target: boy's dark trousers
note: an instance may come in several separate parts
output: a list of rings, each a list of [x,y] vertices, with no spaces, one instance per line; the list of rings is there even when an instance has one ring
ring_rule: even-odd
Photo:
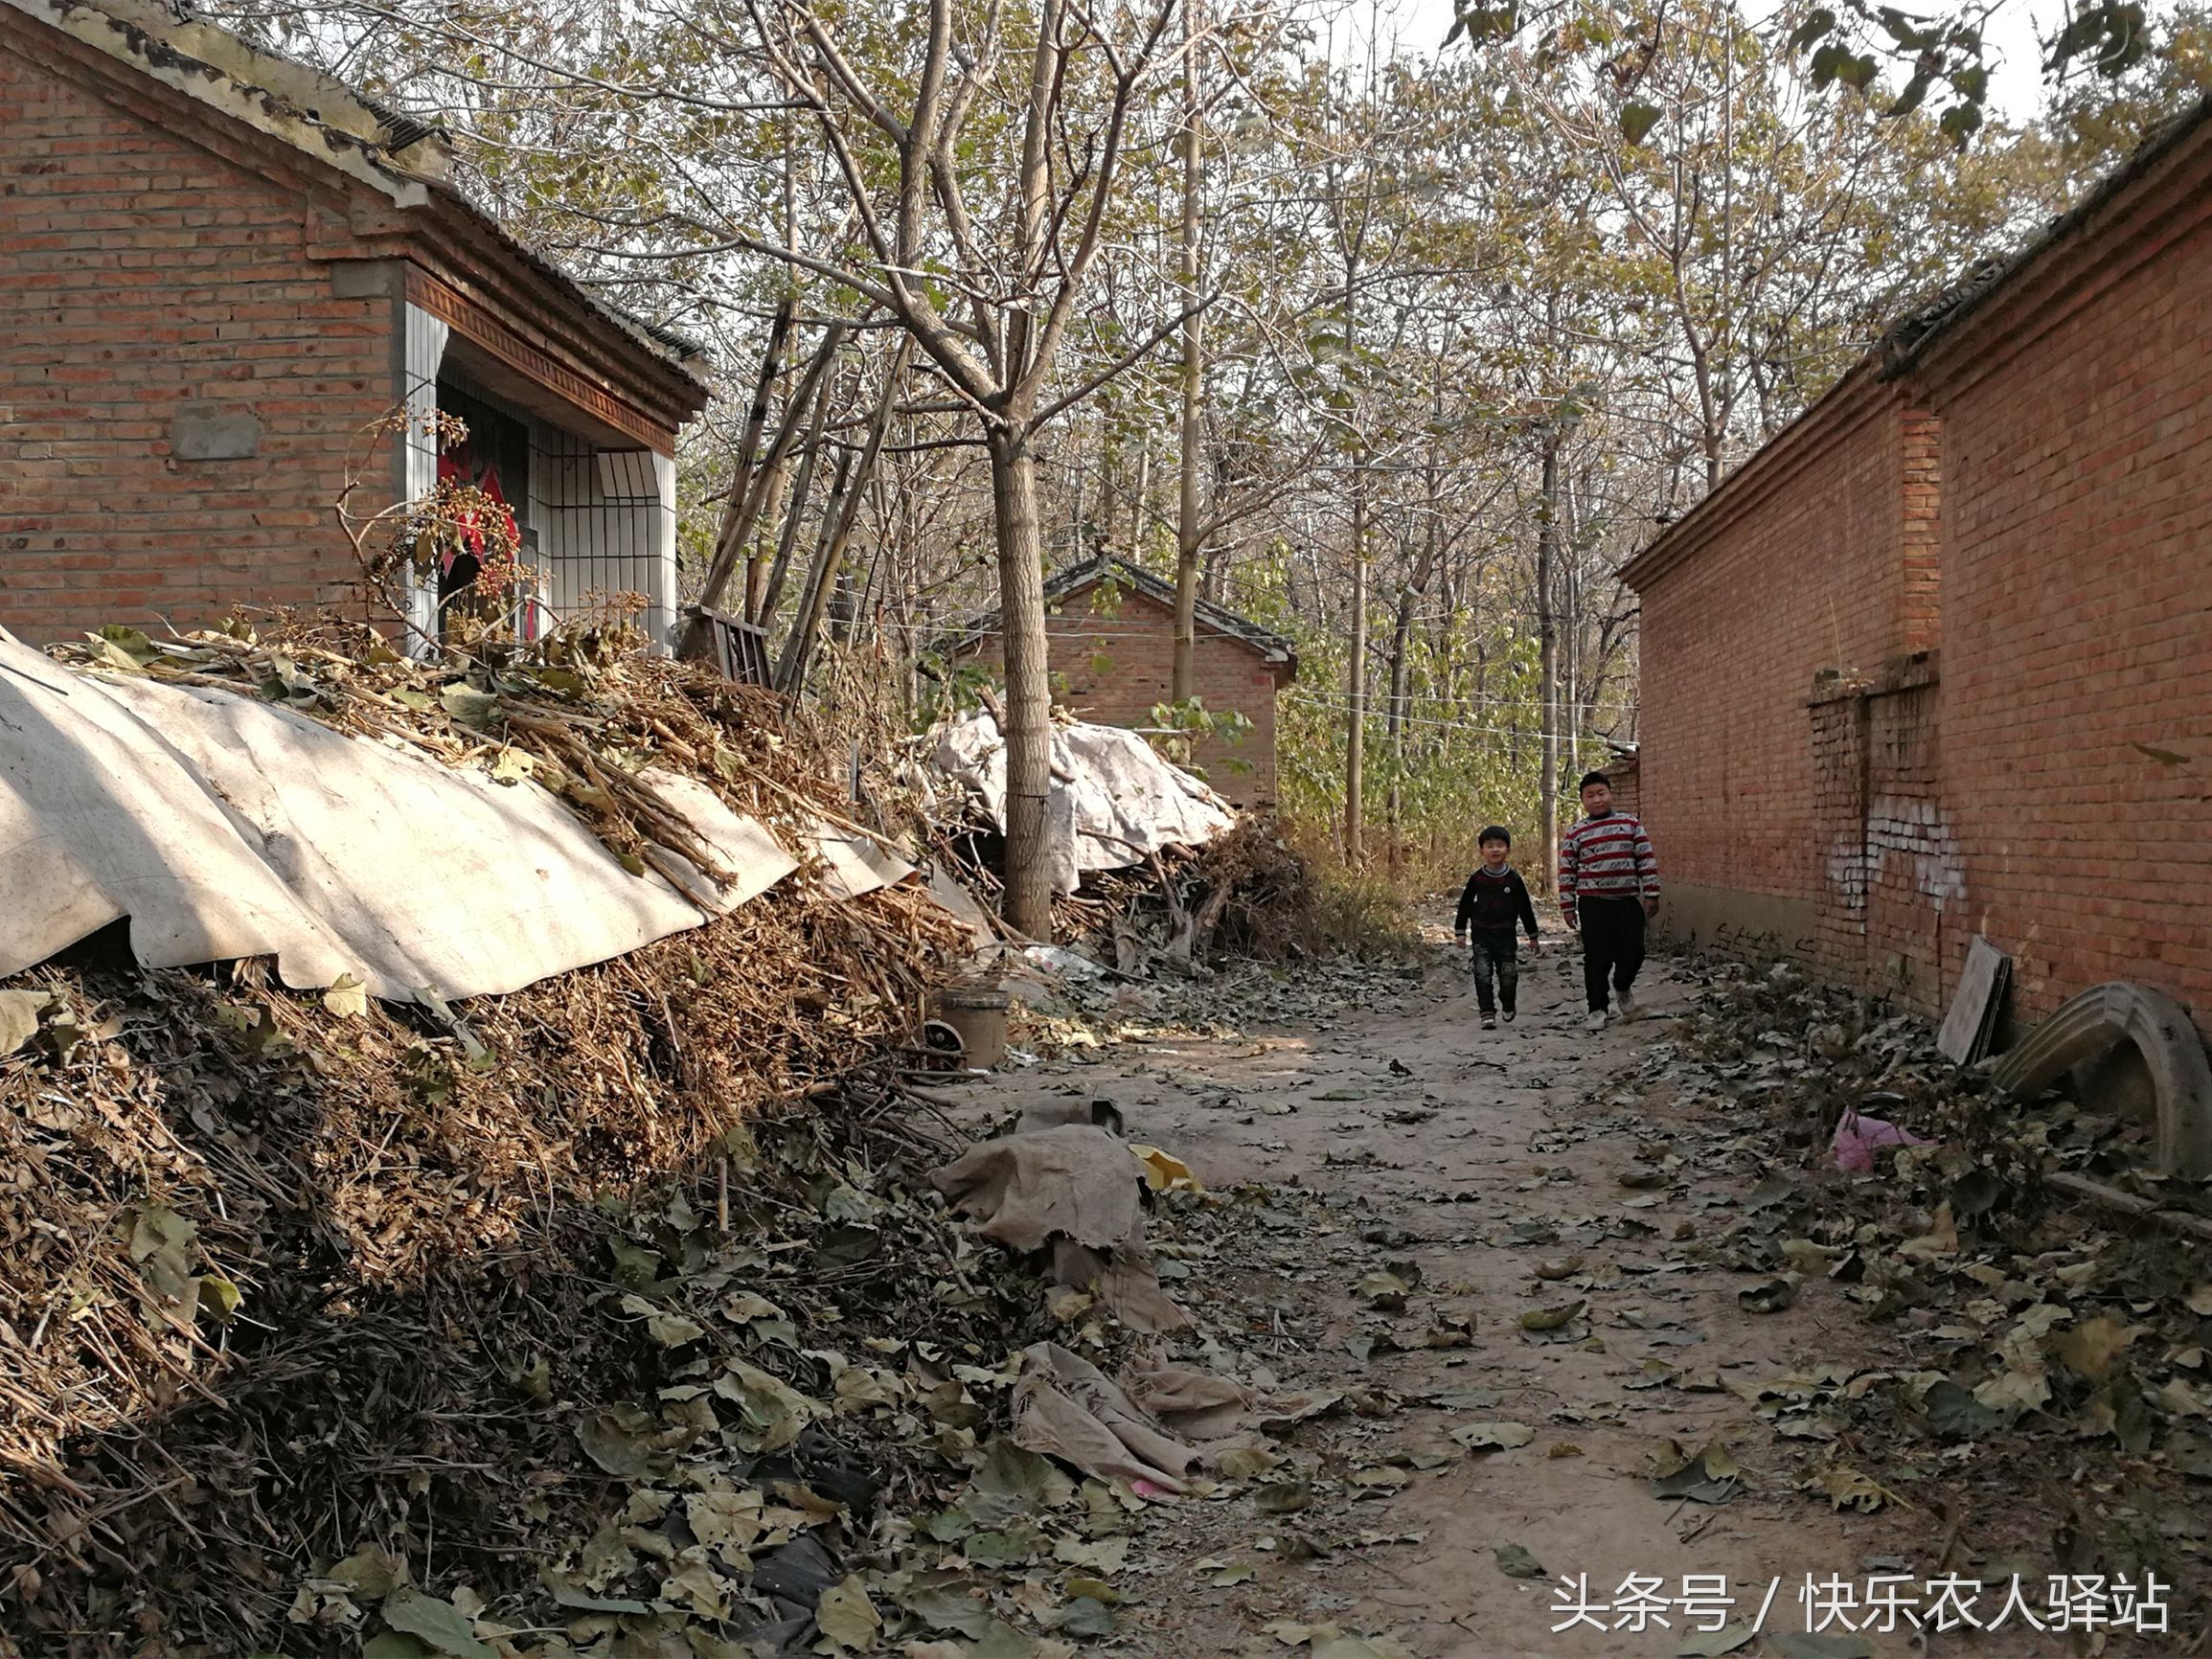
[[[1501,1002],[1504,1012],[1515,1013],[1518,975],[1516,932],[1511,927],[1500,929],[1473,929],[1470,931],[1471,954],[1479,1011],[1484,1016],[1495,1014]]]
[[[1592,1012],[1606,1012],[1608,1006],[1608,985],[1624,995],[1630,989],[1644,959],[1646,916],[1641,899],[1635,898],[1585,898],[1577,906],[1583,945],[1587,1006]]]

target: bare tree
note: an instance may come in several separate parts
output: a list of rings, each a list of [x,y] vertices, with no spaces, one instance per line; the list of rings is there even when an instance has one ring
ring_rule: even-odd
[[[790,102],[810,111],[847,195],[856,237],[842,256],[754,244],[850,289],[898,320],[953,400],[978,420],[991,472],[1005,677],[1007,920],[1035,937],[1051,933],[1046,809],[1050,778],[1050,698],[1035,441],[1049,420],[1152,349],[1174,326],[1081,384],[1052,396],[1060,351],[1102,242],[1131,111],[1159,63],[1175,0],[1143,12],[1094,12],[1076,0],[1041,0],[1034,11],[1015,12],[992,0],[971,38],[957,42],[953,0],[930,0],[918,57],[903,74],[875,69],[841,35],[830,13],[800,0],[754,0],[754,18],[766,63]],[[1004,159],[968,130],[978,102],[1010,106],[1015,149]],[[1027,56],[1025,80],[1000,74],[1012,45]]]

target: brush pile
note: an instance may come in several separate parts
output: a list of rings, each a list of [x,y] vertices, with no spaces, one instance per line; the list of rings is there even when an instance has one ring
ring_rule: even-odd
[[[771,822],[803,814],[848,826],[829,780],[842,776],[848,761],[840,745],[772,693],[726,680],[701,666],[644,654],[641,637],[624,626],[563,631],[530,646],[480,645],[425,662],[404,656],[375,629],[328,618],[285,618],[261,630],[241,625],[158,641],[134,628],[110,626],[85,644],[55,648],[52,655],[79,667],[255,695],[339,730],[413,749],[452,767],[482,765],[498,777],[529,777],[561,797],[636,875],[656,861],[656,847],[670,848],[714,875],[718,860],[640,778],[651,767],[689,776],[713,788],[735,810]],[[914,804],[884,774],[869,797],[901,828],[915,821]]]
[[[1142,865],[1091,875],[1080,893],[1062,900],[1057,915],[1061,927],[1125,974],[1149,975],[1156,968],[1182,974],[1230,958],[1274,964],[1313,963],[1337,954],[1396,956],[1402,941],[1361,938],[1362,929],[1345,927],[1320,874],[1269,816],[1242,815],[1228,830],[1200,846],[1152,853]]]
[[[913,1129],[897,1064],[962,932],[919,891],[896,887],[845,900],[802,876],[701,927],[513,994],[458,1006],[387,1007],[342,985],[319,995],[283,990],[265,961],[147,971],[131,961],[120,922],[0,989],[0,1653],[351,1652],[345,1619],[324,1620],[301,1582],[371,1546],[413,1558],[413,1578],[513,1588],[528,1534],[584,1522],[605,1496],[578,1420],[666,1356],[609,1232],[657,1239],[678,1263],[754,1223],[779,1218],[810,1284],[881,1287],[886,1326],[928,1329],[927,1290],[956,1271],[942,1219],[830,1243],[871,1223],[819,1209],[829,1188],[864,1186],[861,1171],[945,1149]],[[768,698],[688,666],[628,655],[612,634],[418,665],[363,630],[319,623],[160,642],[120,628],[64,657],[259,695],[349,731],[411,745],[446,762],[519,766],[561,793],[616,852],[642,867],[655,844],[693,854],[634,774],[649,763],[691,776],[779,829],[840,814],[828,741]],[[764,1159],[756,1136],[773,1133],[798,1149]],[[869,779],[872,801],[899,799],[889,778]]]

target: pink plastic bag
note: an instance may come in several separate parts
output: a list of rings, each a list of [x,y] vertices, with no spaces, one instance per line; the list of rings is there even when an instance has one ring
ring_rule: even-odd
[[[1855,1108],[1847,1108],[1838,1123],[1832,1143],[1832,1152],[1837,1166],[1846,1170],[1864,1172],[1873,1170],[1875,1149],[1884,1146],[1929,1146],[1939,1143],[1919,1136],[1886,1120],[1861,1114]]]

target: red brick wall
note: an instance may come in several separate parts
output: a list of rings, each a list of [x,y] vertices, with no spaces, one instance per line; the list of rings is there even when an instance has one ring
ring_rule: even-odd
[[[1173,662],[1173,611],[1143,595],[1124,590],[1107,605],[1102,598],[1094,608],[1091,593],[1078,596],[1048,620],[1051,666],[1056,677],[1055,699],[1080,719],[1132,728],[1152,725],[1152,710],[1170,698]],[[1271,668],[1249,648],[1199,626],[1195,643],[1193,692],[1211,713],[1241,712],[1254,726],[1241,743],[1208,742],[1197,745],[1192,759],[1215,788],[1242,807],[1276,800],[1276,686]],[[994,666],[1001,662],[996,637],[990,637],[976,655]]]
[[[1610,782],[1613,807],[1631,816],[1642,816],[1642,801],[1639,765],[1633,759],[1617,761],[1598,769],[1604,771]]]
[[[1901,654],[1928,650],[1940,646],[1940,580],[1942,531],[1942,432],[1940,419],[1924,409],[1901,408],[1898,415],[1902,470],[1901,557],[1897,652]]]
[[[1972,935],[1962,905],[1963,870],[1953,823],[1941,795],[1940,682],[1930,675],[1885,688],[1866,701],[1867,803],[1864,826],[1864,947],[1861,959],[1862,983],[1930,1012],[1938,1011]]]
[[[1841,418],[1866,402],[1872,372],[1862,369],[1630,571],[1642,597],[1642,766],[1646,812],[1669,870],[1743,900],[1812,891],[1818,910],[1817,954],[1829,969],[1932,1011],[1949,999],[1972,937],[1982,932],[2016,958],[2012,1014],[2032,1022],[2095,983],[2134,978],[2212,1011],[2212,923],[2201,818],[2212,786],[2212,162],[2209,127],[2138,175],[1879,388],[1887,413],[1859,425]],[[1805,679],[1815,667],[1844,670],[1804,709]]]
[[[2016,958],[2015,1011],[2032,1019],[2105,979],[2135,978],[2212,1011],[2212,920],[2203,818],[2212,788],[2212,236],[2200,226],[2132,271],[2120,262],[2140,245],[2115,237],[2101,290],[2078,310],[2041,307],[2036,332],[1999,355],[1971,338],[1951,345],[1942,397],[1948,538],[1944,557],[1943,787],[1961,843],[1972,920]],[[2160,213],[2152,229],[2166,236],[2202,214],[2203,186],[2191,185],[2195,212]]]
[[[329,269],[304,259],[305,200],[39,66],[0,32],[0,624],[35,642],[118,621],[189,627],[217,621],[239,603],[304,604],[345,597],[356,566],[330,512],[354,435],[392,402],[390,302],[332,298]],[[250,459],[185,461],[171,453],[171,420],[183,403],[205,403],[259,421],[259,453]],[[390,500],[390,464],[380,458],[369,468],[376,507]]]
[[[1855,409],[1809,446],[1787,475],[1708,529],[1686,524],[1699,538],[1686,558],[1641,588],[1639,761],[1642,811],[1669,884],[1817,906],[1828,878],[1832,837],[1817,821],[1808,699],[1819,670],[1869,670],[1904,648],[1906,590],[1899,555],[1908,486],[1900,455],[1900,411],[1885,387],[1859,387]]]

